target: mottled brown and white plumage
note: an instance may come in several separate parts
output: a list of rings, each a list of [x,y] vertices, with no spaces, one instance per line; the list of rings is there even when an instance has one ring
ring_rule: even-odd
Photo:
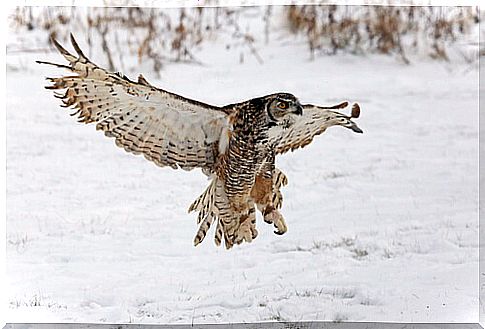
[[[71,41],[78,56],[72,55],[53,39],[53,43],[70,65],[65,65],[46,62],[38,62],[65,68],[74,74],[55,78],[47,78],[52,84],[45,88],[55,90],[55,96],[62,99],[64,107],[74,108],[80,123],[96,123],[96,129],[103,131],[106,136],[114,138],[117,145],[134,154],[140,154],[160,167],[168,166],[188,170],[199,168],[211,178],[211,183],[190,207],[189,211],[197,211],[199,228],[194,239],[195,246],[204,239],[211,225],[216,224],[215,243],[219,246],[223,240],[227,249],[244,241],[250,242],[257,236],[256,223],[256,208],[262,213],[264,221],[274,225],[276,234],[284,234],[288,228],[279,210],[283,200],[280,188],[287,184],[287,178],[275,165],[275,156],[305,146],[330,126],[339,125],[357,132],[362,132],[351,119],[359,116],[360,109],[357,104],[353,105],[351,117],[333,110],[347,107],[347,102],[331,107],[321,107],[313,105],[301,105],[296,97],[287,93],[277,93],[221,107],[210,105],[183,97],[151,85],[140,75],[136,83],[119,74],[109,72],[88,60],[72,36]]]

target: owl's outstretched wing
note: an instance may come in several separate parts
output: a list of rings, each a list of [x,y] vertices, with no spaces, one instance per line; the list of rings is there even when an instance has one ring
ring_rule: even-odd
[[[68,69],[75,74],[56,78],[46,78],[53,84],[45,88],[66,91],[61,93],[55,92],[55,96],[63,100],[63,107],[71,107],[76,110],[72,115],[78,115],[79,122],[88,123],[96,123],[96,129],[104,131],[106,136],[115,138],[116,145],[134,154],[142,154],[149,160],[160,166],[167,166],[189,170],[197,167],[209,170],[214,165],[218,152],[218,145],[223,128],[228,126],[228,110],[191,100],[152,86],[140,75],[136,83],[121,75],[109,72],[88,60],[71,35],[71,42],[78,55],[72,55],[56,41],[51,40],[70,65],[64,65],[39,61],[38,62]]]
[[[303,106],[303,114],[297,118],[295,122],[288,128],[280,127],[276,130],[270,133],[270,140],[275,146],[275,153],[279,154],[294,150],[308,145],[312,141],[314,137],[322,133],[330,126],[339,125],[350,129],[358,133],[362,133],[362,130],[350,119],[359,117],[360,113],[360,108],[357,103],[353,103],[351,117],[333,110],[348,107],[348,101],[343,103],[329,107],[325,107],[307,104]]]

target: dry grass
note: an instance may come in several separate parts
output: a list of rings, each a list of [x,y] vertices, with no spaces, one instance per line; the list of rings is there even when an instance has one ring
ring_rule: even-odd
[[[17,7],[11,18],[11,26],[16,30],[25,29],[30,30],[39,29],[46,32],[46,43],[52,37],[66,42],[70,31],[84,30],[89,48],[102,47],[107,63],[111,71],[124,65],[124,56],[133,55],[137,57],[139,63],[151,62],[154,72],[159,73],[165,63],[174,62],[184,62],[198,64],[202,64],[196,57],[193,51],[196,47],[219,33],[230,34],[235,42],[250,49],[259,62],[263,62],[253,45],[255,38],[248,33],[241,32],[238,19],[238,10],[227,8],[181,8],[176,12],[172,11],[170,16],[166,11],[154,8],[139,8],[135,7],[121,8],[79,8],[47,7],[43,8]],[[121,36],[128,38],[125,42],[120,43]]]
[[[155,73],[159,75],[165,63],[180,62],[203,64],[194,54],[196,47],[220,34],[229,35],[232,42],[231,47],[240,49],[238,54],[240,63],[245,61],[243,49],[261,64],[265,63],[258,50],[269,42],[272,22],[277,21],[274,7],[268,6],[260,10],[261,19],[265,24],[263,35],[256,36],[240,26],[240,14],[249,8],[181,8],[170,14],[166,11],[154,8],[140,8],[134,7],[116,8],[46,7],[42,8],[18,7],[10,17],[13,29],[39,30],[46,31],[46,43],[51,36],[65,41],[71,31],[86,31],[87,44],[92,48],[101,47],[106,57],[106,63],[113,72],[116,67],[124,69],[124,56],[136,56],[139,63],[150,63]],[[330,55],[345,51],[355,54],[378,53],[393,55],[408,64],[408,52],[417,49],[423,50],[434,59],[449,60],[447,48],[461,35],[467,34],[480,19],[476,8],[468,7],[406,7],[307,5],[292,5],[284,8],[284,18],[291,33],[302,35],[306,40],[311,58],[324,54]]]
[[[427,52],[432,58],[448,60],[447,46],[456,40],[457,36],[469,33],[473,25],[479,23],[479,14],[476,8],[470,7],[396,7],[374,6],[346,6],[324,5],[313,6],[305,5],[291,5],[287,10],[287,18],[291,32],[305,35],[312,58],[318,53],[335,54],[340,51],[355,53],[371,53],[396,54],[404,63],[409,63],[407,50],[420,49]]]

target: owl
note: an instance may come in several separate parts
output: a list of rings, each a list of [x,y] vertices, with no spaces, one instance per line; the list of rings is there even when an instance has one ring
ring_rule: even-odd
[[[36,61],[69,70],[73,74],[47,79],[51,84],[45,88],[54,90],[54,96],[61,99],[63,107],[72,108],[80,123],[92,123],[108,137],[114,138],[116,145],[136,155],[141,155],[161,167],[188,170],[199,168],[210,180],[210,184],[200,196],[190,205],[189,210],[197,212],[198,230],[194,239],[195,246],[202,242],[211,226],[215,226],[214,240],[216,245],[224,244],[228,250],[235,245],[254,240],[258,234],[256,227],[256,211],[260,211],[265,222],[274,226],[274,233],[280,235],[287,231],[287,226],[280,211],[283,199],[280,189],[289,182],[284,173],[274,166],[276,156],[305,146],[330,126],[341,126],[358,133],[363,133],[352,119],[359,117],[360,111],[358,104],[353,104],[350,116],[334,111],[347,107],[348,102],[328,107],[303,104],[291,93],[276,93],[220,107],[187,98],[151,85],[141,74],[135,82],[118,73],[109,72],[90,61],[83,53],[71,34],[71,43],[77,54],[75,57],[52,38],[52,42],[67,61],[68,65]]]

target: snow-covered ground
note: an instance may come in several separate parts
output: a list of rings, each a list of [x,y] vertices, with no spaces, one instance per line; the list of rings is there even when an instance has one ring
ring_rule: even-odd
[[[357,122],[364,131],[363,136],[338,127],[330,129],[306,148],[277,158],[277,165],[289,177],[289,185],[282,190],[285,198],[282,211],[290,228],[284,236],[273,235],[273,228],[258,219],[259,237],[252,243],[238,246],[229,251],[214,246],[212,229],[205,242],[195,248],[192,243],[197,228],[195,214],[187,214],[187,208],[208,184],[202,173],[161,169],[139,156],[128,155],[92,127],[78,124],[46,89],[44,77],[65,72],[33,63],[34,59],[61,61],[58,53],[7,53],[7,238],[8,322],[113,322],[184,323],[322,320],[448,322],[476,322],[478,318],[478,72],[476,65],[419,59],[405,66],[392,57],[342,55],[321,57],[309,62],[306,46],[300,39],[274,38],[260,52],[263,64],[248,54],[244,63],[216,40],[196,54],[206,65],[167,64],[159,81],[152,72],[140,70],[152,84],[205,102],[221,105],[281,90],[297,95],[303,103],[332,104],[345,100],[360,102],[362,113]],[[30,36],[11,33],[9,43],[14,44]],[[102,62],[96,53],[91,55],[93,62]]]

